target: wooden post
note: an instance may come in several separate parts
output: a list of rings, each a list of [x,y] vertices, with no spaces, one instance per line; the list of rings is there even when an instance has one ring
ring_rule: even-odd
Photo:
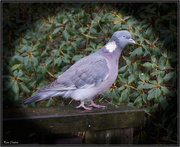
[[[86,144],[132,144],[133,142],[133,128],[126,128],[124,129],[115,129],[109,130],[93,131],[88,131],[86,132],[85,141]]]
[[[60,134],[67,133],[82,132],[82,131],[86,132],[85,143],[101,143],[105,144],[116,143],[132,143],[133,129],[135,127],[143,125],[144,116],[144,112],[142,110],[124,105],[105,105],[108,107],[105,109],[94,109],[90,111],[85,110],[81,109],[75,109],[75,106],[52,107],[48,108],[30,108],[8,109],[3,109],[3,141],[6,141],[7,143],[12,140],[18,142],[18,144],[25,143],[30,143],[26,140],[30,140],[34,136],[55,135]]]

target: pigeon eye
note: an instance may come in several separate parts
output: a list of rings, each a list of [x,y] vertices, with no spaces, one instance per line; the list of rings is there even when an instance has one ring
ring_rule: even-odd
[[[124,38],[127,36],[123,35],[123,39]]]

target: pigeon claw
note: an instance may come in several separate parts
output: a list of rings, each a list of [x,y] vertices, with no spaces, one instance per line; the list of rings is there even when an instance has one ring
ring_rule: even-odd
[[[92,110],[92,107],[88,107],[81,103],[80,105],[75,108],[80,108],[81,107],[85,109],[86,110]]]
[[[96,108],[106,108],[106,106],[98,105],[94,104],[96,105],[93,104],[89,104],[91,105],[87,105],[89,106],[87,107],[92,106]]]
[[[90,105],[87,106],[92,106],[96,108],[106,108],[106,106],[99,105],[95,104],[92,100]]]

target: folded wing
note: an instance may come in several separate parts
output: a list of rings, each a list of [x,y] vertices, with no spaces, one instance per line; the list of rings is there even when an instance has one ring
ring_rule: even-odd
[[[90,56],[92,55],[85,57],[80,60],[73,65],[61,75],[59,76],[57,80],[56,80],[50,84],[38,90],[38,92],[52,91],[57,90],[72,90],[88,88],[95,86],[95,87],[101,84],[103,80],[104,80],[107,78],[109,71],[107,64],[107,60],[102,56],[96,55]]]

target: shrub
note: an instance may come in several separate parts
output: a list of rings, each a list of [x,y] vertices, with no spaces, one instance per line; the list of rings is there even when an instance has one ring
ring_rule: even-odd
[[[127,30],[132,34],[132,38],[136,41],[136,46],[129,45],[123,51],[120,60],[120,65],[118,77],[113,86],[103,95],[96,98],[96,101],[103,103],[108,101],[113,104],[125,104],[143,109],[146,114],[144,126],[136,131],[135,143],[177,143],[177,105],[177,93],[176,89],[177,85],[177,4],[173,3],[165,4],[161,3],[145,4],[65,4],[58,3],[54,4],[47,3],[35,4],[28,4],[24,3],[12,4],[4,3],[3,8],[3,101],[4,107],[20,107],[22,100],[34,95],[38,89],[50,83],[79,59],[103,47],[115,31],[123,30]],[[29,105],[32,107],[62,105],[72,102],[62,99],[53,98],[47,101]]]

